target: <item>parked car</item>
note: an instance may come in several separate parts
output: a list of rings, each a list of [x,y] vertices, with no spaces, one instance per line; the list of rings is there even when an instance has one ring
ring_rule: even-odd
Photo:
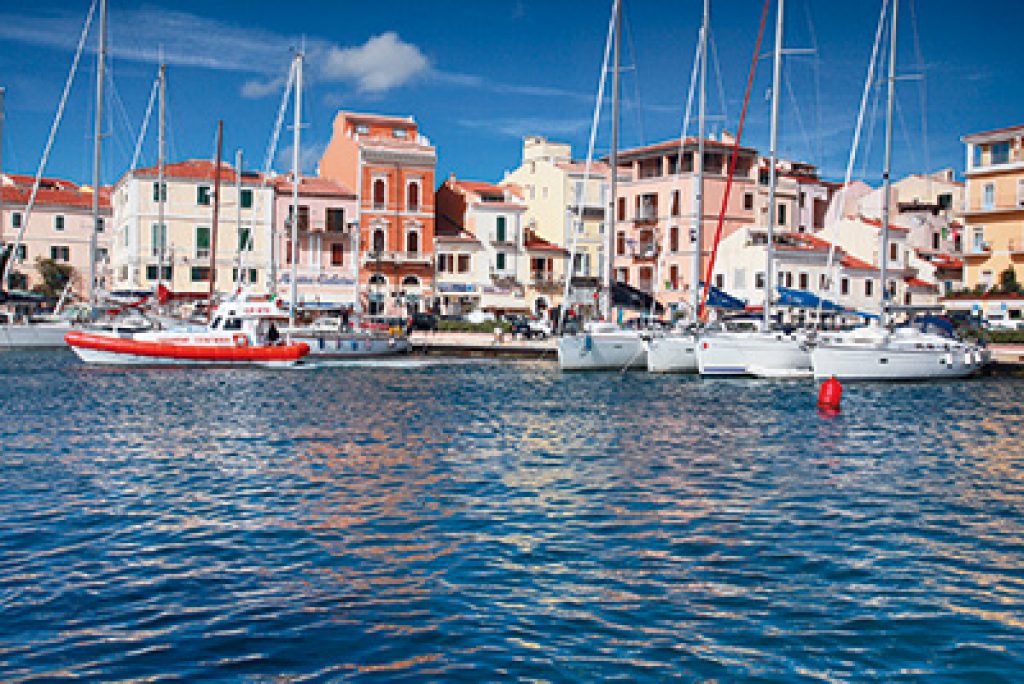
[[[438,318],[435,314],[427,312],[416,312],[410,317],[409,326],[411,330],[418,331],[436,331],[438,328]]]

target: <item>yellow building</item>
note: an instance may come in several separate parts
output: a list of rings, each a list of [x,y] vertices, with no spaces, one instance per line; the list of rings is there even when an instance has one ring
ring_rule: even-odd
[[[965,285],[970,288],[978,286],[988,287],[998,284],[1001,272],[1012,266],[1019,282],[1024,282],[1024,125],[967,135],[962,138],[967,151],[966,192],[964,214],[966,235],[963,243],[965,262]]]
[[[575,243],[574,277],[600,280],[605,267],[604,252],[606,239],[605,212],[610,197],[608,165],[594,160],[587,181],[585,163],[573,160],[571,146],[563,143],[552,142],[541,136],[529,136],[524,139],[521,165],[505,175],[500,185],[515,185],[527,208],[524,216],[526,228],[537,237],[572,252]],[[578,205],[582,220],[575,219]]]

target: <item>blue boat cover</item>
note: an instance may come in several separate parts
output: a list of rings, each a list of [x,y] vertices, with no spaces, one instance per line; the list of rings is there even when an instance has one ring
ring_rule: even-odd
[[[727,293],[723,290],[712,285],[709,289],[706,306],[718,309],[723,309],[742,310],[746,308],[746,302],[738,298]],[[705,287],[702,282],[699,287]]]
[[[844,311],[844,307],[830,300],[824,299],[811,292],[778,286],[777,290],[780,296],[777,305],[809,309],[816,309],[820,307],[823,311]]]

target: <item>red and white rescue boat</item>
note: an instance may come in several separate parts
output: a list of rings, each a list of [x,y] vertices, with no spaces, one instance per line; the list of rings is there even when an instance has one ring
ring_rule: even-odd
[[[140,332],[128,336],[102,331],[73,331],[66,334],[65,340],[79,358],[87,363],[111,365],[255,365],[272,366],[293,365],[310,353],[306,343],[281,343],[277,326],[285,327],[288,319],[287,313],[267,298],[241,294],[221,304],[215,311],[212,322],[207,326],[193,326],[177,329]]]

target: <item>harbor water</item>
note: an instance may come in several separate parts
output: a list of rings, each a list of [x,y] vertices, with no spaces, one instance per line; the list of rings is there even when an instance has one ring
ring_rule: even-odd
[[[840,416],[818,416],[812,382],[715,381],[640,373],[560,374],[552,363],[401,361],[303,370],[86,368],[68,352],[0,353],[0,679],[331,681],[492,681],[505,678],[552,682],[696,680],[820,681],[1019,681],[1024,668],[1024,442],[1020,379],[986,379],[940,384],[849,385]]]

